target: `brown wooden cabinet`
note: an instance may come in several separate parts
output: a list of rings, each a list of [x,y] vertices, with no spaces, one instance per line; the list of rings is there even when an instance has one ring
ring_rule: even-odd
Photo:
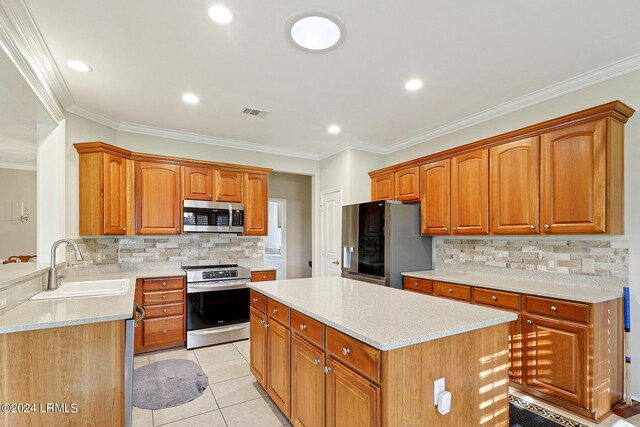
[[[450,235],[450,160],[446,160],[430,163],[421,167],[420,171],[421,203],[421,233],[424,235]]]
[[[186,318],[185,314],[186,294],[186,287],[184,277],[166,277],[160,278],[140,279],[136,281],[136,288],[135,299],[137,304],[145,310],[145,317],[141,324],[135,329],[134,344],[135,353],[142,353],[184,346],[186,342]]]
[[[244,235],[266,235],[268,232],[268,174],[246,173],[244,180],[244,195],[245,215],[244,220],[245,228]]]
[[[497,146],[490,149],[490,182],[491,208],[490,212],[491,232],[495,234],[539,234],[539,138],[534,137]]]
[[[250,370],[258,382],[266,389],[267,385],[267,319],[266,314],[262,313],[253,306],[250,309]]]
[[[395,183],[394,178],[395,174],[392,172],[370,177],[371,179],[371,201],[382,200],[393,200],[395,195]]]
[[[214,173],[213,169],[205,167],[187,166],[182,166],[182,175],[184,199],[193,200],[202,200],[209,201],[213,200],[213,181]]]
[[[407,202],[418,201],[420,198],[420,168],[417,166],[408,168],[397,171],[394,175],[394,198],[400,201]]]
[[[267,347],[268,351],[267,360],[267,384],[266,391],[283,413],[288,417],[290,416],[290,332],[288,328],[269,318],[267,333]]]
[[[550,234],[573,233],[596,233],[623,234],[623,210],[622,202],[623,180],[623,154],[622,125],[614,119],[603,119],[596,121],[582,124],[547,133],[542,135],[542,188],[541,209],[543,232]]]
[[[489,212],[488,157],[488,149],[470,152],[451,158],[451,227],[454,235],[479,234],[489,234],[488,216]]]
[[[243,198],[243,193],[242,195],[244,173],[235,171],[223,170],[216,170],[215,173],[216,200],[223,202],[242,202]]]
[[[182,226],[181,168],[177,165],[157,162],[137,161],[136,166],[136,229],[138,234],[180,234]]]
[[[325,423],[325,375],[323,371],[325,364],[325,353],[302,339],[293,335],[291,341],[291,421],[294,426],[313,427],[324,427]]]
[[[266,270],[262,271],[252,271],[251,274],[251,280],[252,282],[256,282],[267,281],[276,280],[276,271],[274,270]]]

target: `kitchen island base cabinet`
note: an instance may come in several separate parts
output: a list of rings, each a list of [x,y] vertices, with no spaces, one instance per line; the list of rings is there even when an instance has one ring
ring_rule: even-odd
[[[267,385],[266,390],[269,395],[276,404],[288,418],[290,414],[290,332],[287,328],[270,318],[269,321],[267,331],[268,336],[267,341],[268,354],[267,361]]]
[[[327,362],[326,397],[327,427],[355,426],[366,427],[380,427],[380,388],[330,357]]]
[[[267,319],[265,314],[252,307],[250,309],[250,370],[260,385],[266,389],[267,385],[266,381],[267,357],[267,331],[266,329]]]
[[[291,421],[294,426],[301,427],[323,427],[325,423],[325,375],[324,371],[325,361],[325,356],[323,352],[312,345],[293,335],[291,342]]]

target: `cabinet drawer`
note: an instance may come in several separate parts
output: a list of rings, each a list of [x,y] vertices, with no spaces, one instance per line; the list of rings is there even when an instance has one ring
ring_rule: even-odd
[[[410,291],[414,291],[431,294],[433,291],[433,281],[429,280],[405,276],[403,279],[404,289]]]
[[[520,294],[493,290],[480,288],[474,288],[473,293],[474,303],[492,306],[514,310],[520,310]]]
[[[170,278],[147,279],[143,279],[143,291],[154,291],[175,290],[179,290],[184,289],[184,283],[183,278],[179,277],[172,277]]]
[[[327,353],[374,381],[380,383],[381,351],[340,332],[328,327],[326,339],[326,349]]]
[[[305,315],[294,310],[291,310],[291,328],[293,332],[305,338],[310,342],[323,349],[324,337],[324,325],[321,323]]]
[[[161,304],[173,302],[180,302],[184,301],[184,290],[171,290],[173,291],[155,292],[143,292],[143,304],[144,306],[156,304]]]
[[[571,302],[547,298],[529,296],[525,296],[525,309],[527,312],[539,314],[561,319],[584,323],[589,323],[589,307],[587,304]]]
[[[251,273],[251,281],[254,282],[267,281],[276,280],[276,271],[274,270],[270,270],[268,271],[255,271]]]
[[[157,345],[179,341],[184,341],[185,337],[185,333],[184,316],[175,316],[171,317],[145,320],[143,322],[143,342],[145,346]]]
[[[267,298],[263,295],[253,290],[250,290],[250,305],[264,313],[266,313],[267,303]]]
[[[268,306],[267,313],[269,317],[278,321],[282,324],[288,327],[289,325],[289,307],[274,300],[268,298]]]
[[[172,304],[164,304],[160,305],[148,306],[145,309],[145,318],[148,319],[163,317],[175,316],[184,314],[184,303],[174,303]]]
[[[470,301],[471,292],[471,288],[468,286],[443,282],[437,282],[433,281],[433,291],[434,295],[467,301]]]

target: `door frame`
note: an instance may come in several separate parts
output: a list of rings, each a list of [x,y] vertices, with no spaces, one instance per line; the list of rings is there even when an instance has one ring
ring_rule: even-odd
[[[283,211],[281,217],[281,248],[282,270],[282,274],[283,280],[287,279],[287,251],[286,247],[287,237],[286,225],[287,221],[287,216],[286,212],[287,208],[287,200],[283,198],[268,197],[268,203],[271,202],[278,203],[279,207],[281,205]]]
[[[339,193],[340,209],[342,208],[343,204],[343,191],[342,186],[338,187],[321,191],[320,198],[320,250],[320,276],[326,276],[326,266],[325,259],[326,255],[325,251],[326,243],[324,230],[325,232],[325,198],[330,194],[335,193]],[[340,241],[342,234],[342,225],[340,222]],[[340,264],[340,269],[342,269],[342,261]],[[341,247],[341,241],[340,244]]]

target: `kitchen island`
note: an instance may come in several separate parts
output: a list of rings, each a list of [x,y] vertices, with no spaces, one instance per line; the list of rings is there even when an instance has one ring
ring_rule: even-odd
[[[517,316],[512,313],[419,295],[339,277],[322,277],[257,283],[251,283],[251,340],[250,361],[252,373],[274,401],[294,425],[315,426],[395,426],[508,425],[508,327]],[[450,412],[441,414],[434,402],[434,380],[445,378],[445,390],[451,392]]]

